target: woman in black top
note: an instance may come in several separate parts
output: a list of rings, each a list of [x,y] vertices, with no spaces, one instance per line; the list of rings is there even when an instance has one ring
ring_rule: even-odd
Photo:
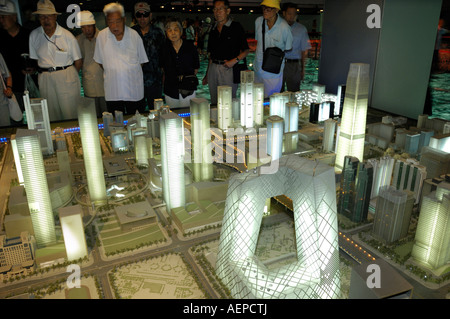
[[[181,38],[183,29],[181,23],[176,20],[169,20],[166,24],[165,28],[167,39],[162,51],[161,63],[164,73],[163,79],[164,81],[163,88],[165,97],[165,101],[167,105],[172,108],[181,107],[190,107],[190,99],[194,98],[198,82],[196,75],[200,66],[197,49],[192,43],[185,41]]]

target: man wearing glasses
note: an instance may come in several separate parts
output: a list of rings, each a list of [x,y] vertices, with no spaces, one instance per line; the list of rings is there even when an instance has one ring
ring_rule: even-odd
[[[73,119],[77,118],[77,100],[80,96],[81,86],[78,73],[82,66],[82,57],[78,43],[75,37],[67,30],[58,25],[56,16],[61,14],[56,11],[54,5],[50,0],[38,1],[37,10],[33,14],[38,16],[41,26],[32,31],[29,38],[29,42],[30,58],[37,60],[39,73],[38,80],[41,97],[47,99],[49,117],[50,121]]]
[[[149,61],[143,65],[144,81],[144,93],[148,106],[150,110],[154,108],[154,100],[162,97],[162,71],[159,65],[160,56],[163,44],[165,40],[165,36],[162,30],[158,27],[153,26],[151,23],[152,16],[150,6],[147,2],[137,2],[134,8],[135,16],[137,24],[132,27],[141,36],[147,56]]]
[[[275,93],[279,93],[281,90],[283,79],[284,59],[279,73],[272,73],[262,70],[263,55],[262,24],[264,21],[265,29],[265,48],[273,47],[277,47],[284,51],[292,50],[293,36],[289,24],[277,14],[280,10],[280,0],[264,0],[261,4],[263,16],[257,18],[255,22],[255,37],[257,41],[257,46],[255,54],[254,66],[255,76],[255,82],[264,83],[264,93],[265,99]]]
[[[233,82],[233,66],[248,55],[249,49],[244,30],[238,22],[232,20],[229,16],[231,10],[229,4],[228,0],[215,0],[213,11],[216,22],[210,33],[208,41],[209,65],[205,76],[203,80],[203,85],[208,84],[212,105],[217,105],[217,87],[223,85],[232,86],[232,97],[235,98],[238,85]]]

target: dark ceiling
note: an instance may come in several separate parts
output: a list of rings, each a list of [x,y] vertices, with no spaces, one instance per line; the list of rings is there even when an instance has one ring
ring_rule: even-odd
[[[197,13],[198,12],[209,13],[213,3],[212,0],[207,1],[195,0],[185,1],[151,0],[147,1],[151,6],[153,12],[161,12],[180,11]],[[102,12],[104,5],[117,0],[53,0],[53,2],[57,11],[63,13],[67,11],[67,7],[71,4],[76,4],[80,5],[81,10],[88,10],[94,12]],[[233,12],[239,11],[243,13],[248,13],[249,10],[258,10],[260,7],[261,0],[229,0],[232,8]],[[319,10],[323,8],[323,4],[324,0],[292,0],[288,2],[295,2],[302,10],[302,14],[317,14]],[[27,8],[31,8],[32,11],[36,10],[36,4],[39,0],[18,0],[22,9]],[[123,4],[127,12],[132,12],[134,4],[140,0],[129,1],[121,0],[117,1]],[[281,1],[285,3],[289,1]]]

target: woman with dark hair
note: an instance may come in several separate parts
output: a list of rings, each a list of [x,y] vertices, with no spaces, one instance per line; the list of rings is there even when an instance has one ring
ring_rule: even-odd
[[[196,48],[192,42],[182,40],[183,27],[178,20],[171,19],[165,24],[166,37],[167,39],[162,51],[161,64],[164,74],[163,79],[164,83],[163,88],[166,103],[170,108],[185,107],[190,106],[190,100],[195,97],[198,83],[196,75],[200,66],[198,53]]]

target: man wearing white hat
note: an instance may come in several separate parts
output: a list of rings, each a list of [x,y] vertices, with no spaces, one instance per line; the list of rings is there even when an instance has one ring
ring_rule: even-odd
[[[77,101],[80,97],[80,93],[81,87],[78,73],[82,65],[82,58],[79,46],[75,37],[67,30],[61,27],[57,22],[57,17],[60,13],[56,12],[53,3],[48,0],[40,0],[37,5],[37,11],[32,13],[38,16],[41,26],[31,32],[29,41],[30,51],[30,58],[38,60],[39,74],[38,79],[41,96],[47,100],[50,121],[73,119],[77,118]]]
[[[95,100],[96,109],[97,113],[97,117],[101,117],[103,112],[107,111],[105,99],[103,71],[99,64],[94,61],[94,56],[97,34],[98,36],[99,31],[96,27],[96,22],[93,14],[89,11],[82,11],[77,13],[77,26],[82,28],[82,34],[78,35],[77,38],[83,59],[82,75],[82,79],[84,94],[85,97],[92,98]]]

